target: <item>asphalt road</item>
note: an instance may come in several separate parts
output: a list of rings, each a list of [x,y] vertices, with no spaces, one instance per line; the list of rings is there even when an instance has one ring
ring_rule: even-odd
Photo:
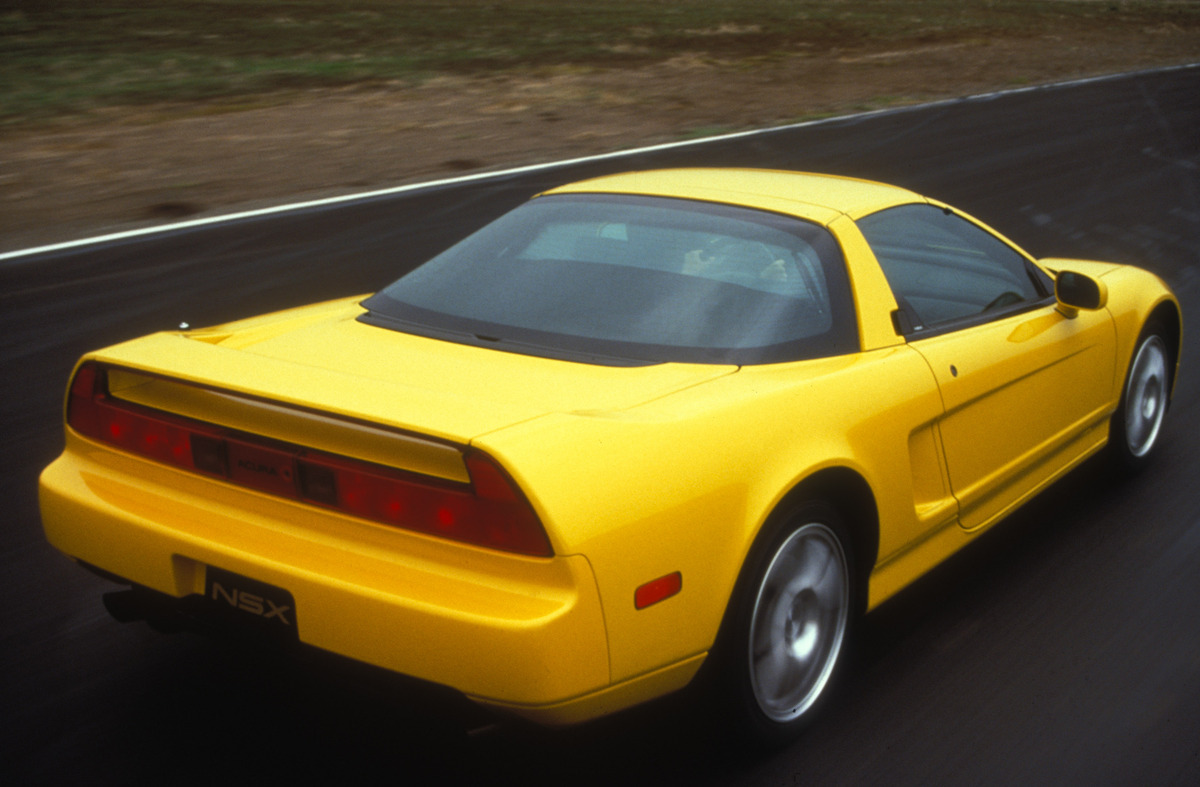
[[[1200,307],[1200,69],[1192,68],[951,103],[478,182],[0,263],[0,493],[5,507],[0,542],[0,775],[8,784],[281,782],[769,784],[1200,784],[1200,351],[1188,328]],[[957,205],[990,223],[1039,256],[1072,256],[1140,263],[1165,277],[1183,301],[1186,334],[1182,374],[1158,462],[1136,479],[1113,481],[1097,466],[1085,466],[1000,528],[870,617],[854,674],[820,724],[784,752],[754,756],[737,755],[712,737],[686,701],[674,699],[578,730],[544,731],[463,714],[455,703],[369,671],[314,656],[290,661],[254,654],[192,634],[161,635],[142,624],[118,625],[100,607],[109,585],[61,558],[42,540],[36,506],[36,474],[60,449],[61,391],[75,356],[89,348],[186,321],[196,325],[380,287],[425,256],[543,187],[599,172],[679,164],[744,165],[835,172],[897,183]]]

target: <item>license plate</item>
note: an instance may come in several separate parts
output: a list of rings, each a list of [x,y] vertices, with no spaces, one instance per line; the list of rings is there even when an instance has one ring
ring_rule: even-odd
[[[215,610],[241,622],[259,627],[266,631],[289,638],[297,638],[297,622],[294,598],[287,590],[218,568],[209,566],[206,570],[205,583],[205,598]]]

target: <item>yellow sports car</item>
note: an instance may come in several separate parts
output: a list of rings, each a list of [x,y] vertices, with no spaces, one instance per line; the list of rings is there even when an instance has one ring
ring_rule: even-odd
[[[1176,298],[1156,276],[1125,265],[1032,257],[970,216],[901,188],[839,177],[755,170],[684,169],[609,176],[555,188],[500,218],[374,295],[343,299],[210,328],[159,333],[90,353],[77,365],[66,396],[66,450],[41,476],[41,504],[46,536],[61,552],[132,587],[107,599],[118,618],[219,614],[304,643],[455,689],[474,701],[555,725],[594,718],[697,683],[751,737],[784,740],[810,719],[839,669],[855,621],[1102,448],[1126,469],[1144,465],[1158,441],[1178,367],[1182,319]]]

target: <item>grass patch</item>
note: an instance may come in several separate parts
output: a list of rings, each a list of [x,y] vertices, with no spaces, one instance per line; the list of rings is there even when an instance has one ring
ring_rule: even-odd
[[[732,126],[717,125],[715,126],[706,126],[689,129],[683,132],[679,135],[679,139],[687,141],[725,135],[735,133],[740,130]]]
[[[985,38],[994,35],[1038,35],[1050,29],[1108,28],[1168,24],[1192,28],[1200,24],[1200,3],[1162,3],[1149,1],[1007,0],[969,4],[956,0],[671,0],[595,0],[585,3],[539,0],[355,0],[342,4],[317,0],[7,0],[0,9],[0,124],[50,118],[107,106],[237,98],[283,90],[406,82],[437,73],[484,74],[535,67],[618,67],[659,61],[687,52],[730,62],[770,62],[795,53]]]

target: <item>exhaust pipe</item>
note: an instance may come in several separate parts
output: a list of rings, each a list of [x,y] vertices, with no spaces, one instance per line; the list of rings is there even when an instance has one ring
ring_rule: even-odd
[[[130,589],[107,593],[102,596],[103,603],[110,616],[122,623],[145,621],[157,630],[166,633],[178,632],[184,628],[182,617],[174,599],[135,587]]]
[[[134,590],[131,589],[106,593],[101,597],[105,608],[114,619],[122,623],[128,623],[146,619],[146,615],[143,603],[138,599],[139,593]]]

